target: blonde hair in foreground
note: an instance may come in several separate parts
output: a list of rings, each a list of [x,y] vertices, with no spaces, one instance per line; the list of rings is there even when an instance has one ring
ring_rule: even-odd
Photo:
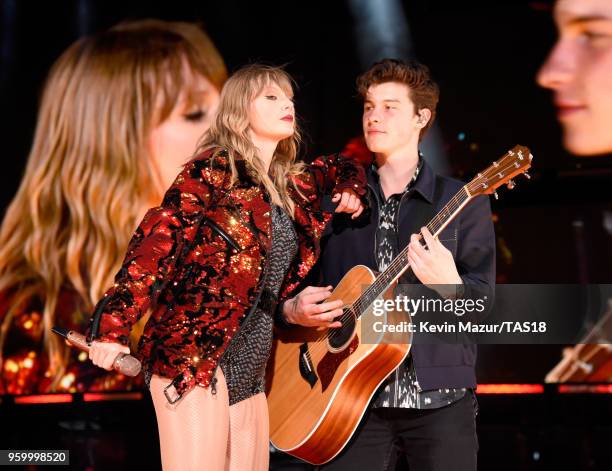
[[[111,284],[113,276],[119,268],[129,240],[143,209],[160,203],[163,191],[157,170],[148,154],[146,141],[151,130],[168,117],[183,90],[189,89],[188,77],[184,77],[185,63],[194,72],[207,78],[220,89],[227,75],[223,61],[209,38],[194,24],[153,20],[142,20],[120,24],[110,30],[78,40],[65,51],[52,67],[44,88],[33,142],[23,179],[16,195],[8,208],[0,230],[0,292],[10,293],[11,304],[0,327],[0,373],[3,365],[2,352],[12,319],[17,311],[32,299],[37,298],[43,301],[43,340],[53,377],[52,390],[56,388],[67,366],[68,352],[63,342],[51,333],[60,289],[67,287],[74,288],[84,302],[83,324],[89,317],[89,311]]]
[[[250,104],[266,85],[272,83],[276,84],[289,96],[293,96],[292,79],[285,71],[278,67],[254,64],[241,68],[229,78],[222,91],[216,118],[204,137],[199,147],[203,150],[218,146],[228,150],[232,174],[232,182],[236,182],[237,176],[235,161],[238,156],[245,160],[255,172],[255,177],[265,188],[274,204],[282,207],[293,217],[295,205],[288,192],[288,176],[296,176],[304,172],[304,164],[296,161],[300,140],[300,135],[297,126],[293,135],[279,142],[270,166],[269,172],[265,171],[263,164],[249,136],[249,112]]]

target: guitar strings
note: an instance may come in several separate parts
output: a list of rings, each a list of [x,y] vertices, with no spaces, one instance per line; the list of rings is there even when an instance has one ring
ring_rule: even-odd
[[[388,268],[380,275],[376,279],[352,306],[355,309],[359,312],[362,307],[362,298],[376,297],[381,293],[372,293],[371,291],[378,291],[380,283],[385,285],[398,274],[406,263],[407,253],[406,247],[392,262]],[[467,195],[460,190],[443,208],[432,220],[427,226],[431,233],[435,234],[444,223],[447,218],[451,215],[463,204],[473,196],[471,193]],[[481,180],[490,170],[496,173],[502,172],[511,167],[500,168],[499,164],[496,168],[492,166],[471,182],[465,185],[462,189],[466,189],[471,185],[474,192],[474,186],[480,186],[483,184],[475,180]],[[367,300],[366,308],[374,300]]]
[[[463,187],[469,193],[467,195],[461,191],[457,192],[453,197],[432,220],[427,226],[431,233],[435,234],[449,217],[463,204],[471,198],[475,189],[476,189],[484,183],[477,181],[483,179],[487,174],[504,172],[514,164],[502,168],[498,162],[498,166],[491,166],[481,174]],[[406,264],[407,260],[407,246],[392,262],[389,266],[362,295],[351,307],[359,312],[362,310],[362,299],[366,299],[366,308],[374,300],[366,298],[376,298],[380,293],[372,293],[372,291],[379,291],[379,284],[385,285],[399,273]],[[472,192],[466,189],[471,186]],[[503,162],[504,158],[499,161]]]
[[[389,280],[393,279],[400,272],[409,270],[410,266],[407,260],[407,246],[392,262],[389,267],[375,279],[375,280],[354,303],[344,307],[344,311],[342,315],[333,321],[339,320],[343,323],[354,317],[356,321],[362,314],[356,315],[355,310],[359,313],[365,299],[367,308],[382,293]],[[432,234],[439,229],[439,225],[462,204],[474,196],[472,192],[482,186],[484,182],[481,181],[488,175],[493,174],[497,174],[513,167],[520,168],[513,164],[502,167],[498,162],[497,167],[491,166],[463,187],[462,190],[465,190],[469,187],[473,188],[471,193],[468,189],[466,194],[460,190],[453,197],[432,220],[427,226]],[[338,328],[327,329],[319,338],[314,341],[315,345],[311,349],[312,353],[319,353],[327,350],[327,346],[321,341],[326,340],[330,341],[342,334],[342,327]],[[435,230],[431,228],[438,226]],[[392,270],[396,273],[391,274]],[[383,284],[382,289],[379,285]],[[504,158],[499,161],[503,162]]]
[[[407,259],[407,246],[392,262],[382,274],[378,276],[375,280],[354,303],[345,307],[342,315],[334,320],[345,321],[355,316],[355,321],[359,316],[354,312],[357,308],[358,313],[363,304],[362,300],[371,297],[374,299],[367,301],[366,308],[379,296],[382,291],[379,285],[383,284],[383,289],[387,284],[388,280],[392,279],[397,276],[398,270],[404,269],[406,271],[410,269]],[[479,175],[467,184],[462,187],[462,190],[467,190],[467,196],[463,191],[459,190],[430,222],[427,226],[433,234],[437,229],[433,230],[429,227],[434,227],[438,225],[464,203],[465,199],[469,200],[473,196],[473,192],[483,185],[482,181],[485,177],[490,178],[490,176],[502,173],[511,168],[520,168],[513,164],[502,166],[502,162],[508,157],[504,156],[496,165],[492,165]],[[342,327],[329,329],[314,342],[319,342],[325,339],[332,339],[342,334]],[[372,291],[380,291],[373,297]],[[468,187],[472,187],[472,192],[469,191]],[[390,274],[393,270],[395,272],[391,277]],[[318,350],[314,346],[313,351]],[[326,349],[324,345],[319,346]]]
[[[445,221],[451,215],[464,203],[474,197],[473,193],[485,184],[484,179],[488,180],[491,176],[502,173],[511,168],[521,169],[513,163],[503,166],[503,162],[510,156],[507,154],[496,163],[490,166],[483,172],[464,186],[455,194],[426,226],[433,235]],[[372,297],[364,307],[369,307],[372,303],[382,292],[389,281],[397,276],[402,270],[407,271],[411,268],[407,260],[408,245],[394,259],[391,263],[358,298],[355,302],[344,307],[344,314],[333,320],[342,322],[354,317],[356,321],[361,315],[357,315],[355,311],[359,312],[363,307],[363,300]],[[312,342],[317,344],[312,349],[313,354],[319,348],[328,349],[320,341],[332,339],[341,335],[341,327],[326,330],[322,335]]]
[[[449,216],[453,214],[458,208],[473,196],[472,192],[484,183],[476,181],[481,180],[489,173],[496,174],[502,172],[514,166],[514,164],[501,168],[498,162],[498,166],[491,166],[476,178],[462,188],[472,187],[472,191],[468,196],[461,191],[457,192],[434,218],[430,222],[427,227],[433,235]],[[362,299],[370,297],[376,298],[380,293],[372,293],[372,291],[379,291],[379,284],[386,285],[388,281],[396,277],[399,271],[406,265],[405,261],[407,257],[407,248],[405,248],[392,262],[386,270],[378,276],[374,282],[364,291],[358,300],[350,306],[352,310],[360,311],[363,306]],[[366,307],[368,307],[374,299],[366,301]],[[347,319],[346,315],[338,320]],[[503,157],[500,161],[504,161]]]
[[[375,280],[354,303],[345,307],[345,311],[340,317],[334,320],[345,321],[353,317],[358,318],[359,316],[355,312],[361,312],[363,304],[367,307],[379,296],[381,292],[391,279],[395,278],[400,271],[407,271],[410,267],[407,261],[407,246],[392,262],[386,270],[378,276]],[[463,204],[473,196],[473,192],[483,185],[482,181],[485,177],[490,178],[490,176],[505,172],[508,168],[520,168],[513,163],[503,166],[506,155],[497,164],[492,165],[462,188],[463,190],[467,190],[467,194],[462,191],[457,192],[434,218],[430,222],[427,227],[433,235],[450,215],[451,215]],[[340,335],[339,328],[330,329],[321,338],[332,338]],[[472,187],[472,193],[468,188]]]

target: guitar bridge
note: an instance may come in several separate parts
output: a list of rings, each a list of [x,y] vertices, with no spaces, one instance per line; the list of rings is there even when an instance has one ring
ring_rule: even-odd
[[[318,379],[317,375],[315,374],[313,365],[308,348],[308,343],[304,343],[300,346],[299,365],[299,370],[301,375],[309,384],[313,388],[316,383]]]

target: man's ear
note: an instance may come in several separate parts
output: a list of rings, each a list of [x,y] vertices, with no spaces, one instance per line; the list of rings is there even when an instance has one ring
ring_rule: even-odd
[[[425,127],[430,120],[432,115],[431,110],[427,108],[423,108],[418,110],[418,114],[419,118],[418,117],[417,123],[421,128]]]

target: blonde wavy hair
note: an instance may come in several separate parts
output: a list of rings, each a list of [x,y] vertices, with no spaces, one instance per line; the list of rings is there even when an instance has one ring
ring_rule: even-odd
[[[85,312],[76,314],[85,323],[93,306],[112,282],[113,276],[119,268],[129,240],[143,209],[159,204],[163,195],[159,173],[147,152],[146,141],[152,129],[167,118],[175,106],[182,92],[189,90],[191,77],[185,77],[185,62],[192,72],[204,76],[220,90],[227,76],[224,62],[208,36],[195,24],[154,20],[141,20],[120,24],[107,31],[78,40],[65,51],[52,67],[44,88],[33,142],[24,175],[17,193],[7,210],[0,231],[0,293],[9,293],[10,306],[0,326],[0,372],[3,365],[2,353],[13,316],[33,299],[39,299],[43,305],[43,340],[53,377],[52,390],[56,388],[67,366],[68,354],[64,342],[51,333],[60,291],[66,288],[74,289],[83,301]]]
[[[264,164],[257,154],[257,149],[250,139],[249,109],[252,102],[267,84],[277,84],[289,97],[293,96],[293,80],[282,68],[258,64],[252,64],[239,69],[228,79],[222,91],[216,117],[200,143],[199,150],[202,151],[214,147],[222,147],[228,151],[232,175],[232,184],[237,181],[236,158],[243,158],[252,170],[256,180],[265,187],[272,203],[282,207],[293,217],[295,205],[288,192],[289,177],[302,174],[305,169],[304,163],[296,161],[301,138],[297,123],[293,135],[279,142],[276,149],[268,171],[264,168]],[[294,186],[297,192],[301,195],[298,188]]]

